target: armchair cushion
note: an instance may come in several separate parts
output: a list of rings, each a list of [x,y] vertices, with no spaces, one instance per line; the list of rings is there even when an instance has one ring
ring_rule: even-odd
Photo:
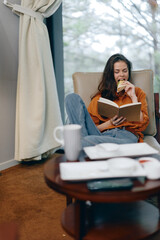
[[[141,70],[139,71],[132,71],[132,76],[131,81],[135,86],[139,87],[146,93],[146,97],[148,105],[148,111],[150,122],[148,126],[144,132],[145,135],[149,135],[154,136],[156,135],[156,129],[155,112],[154,98],[153,83],[153,71],[151,70]]]

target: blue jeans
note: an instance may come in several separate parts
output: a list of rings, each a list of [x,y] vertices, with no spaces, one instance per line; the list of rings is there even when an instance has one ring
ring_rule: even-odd
[[[128,131],[123,128],[122,129],[118,128],[107,130],[101,133],[96,126],[93,121],[83,101],[79,95],[74,93],[72,93],[66,96],[65,102],[66,106],[66,110],[70,124],[80,124],[82,127],[82,147],[91,146],[93,146],[100,143],[114,143],[121,144],[136,143],[138,142],[138,138],[132,133]]]

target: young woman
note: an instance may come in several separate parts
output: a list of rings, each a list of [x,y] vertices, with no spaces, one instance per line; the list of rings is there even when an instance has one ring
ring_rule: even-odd
[[[93,96],[87,111],[84,103],[79,95],[73,93],[68,95],[66,98],[66,109],[70,123],[75,124],[80,124],[82,127],[82,146],[90,146],[101,143],[114,143],[121,144],[130,143],[143,142],[143,132],[149,123],[149,119],[147,109],[146,95],[140,88],[136,87],[130,82],[131,76],[131,63],[126,57],[121,54],[113,54],[108,60],[105,67],[102,75],[102,79],[98,87],[97,94]],[[136,122],[132,121],[128,122],[123,116],[121,117],[114,116],[112,119],[104,118],[98,114],[97,102],[100,97],[106,98],[111,100],[115,102],[120,106],[128,103],[137,102],[141,102],[140,122]],[[124,90],[117,93],[117,85],[120,80],[124,80],[123,81]]]

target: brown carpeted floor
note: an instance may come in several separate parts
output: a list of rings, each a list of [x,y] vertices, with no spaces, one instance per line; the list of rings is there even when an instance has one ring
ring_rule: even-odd
[[[65,197],[55,192],[49,188],[46,184],[44,180],[44,175],[43,170],[45,162],[41,161],[42,162],[21,164],[5,170],[1,172],[0,179],[0,223],[9,222],[15,222],[18,226],[19,236],[19,240],[71,240],[72,238],[68,236],[62,228],[60,222],[61,214],[66,204]]]
[[[3,171],[0,174],[0,230],[2,223],[16,223],[18,227],[19,236],[19,240],[72,240],[72,238],[62,229],[60,221],[61,216],[62,212],[66,205],[65,197],[55,192],[49,188],[46,184],[44,180],[44,165],[46,161],[42,161],[38,162],[21,164]],[[160,233],[157,235],[147,239],[149,240],[160,240]]]

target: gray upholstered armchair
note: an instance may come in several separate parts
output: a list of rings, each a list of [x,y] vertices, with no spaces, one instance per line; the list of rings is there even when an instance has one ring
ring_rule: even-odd
[[[159,94],[157,93],[153,94],[153,71],[151,70],[142,70],[138,71],[132,71],[132,83],[136,86],[140,87],[146,93],[148,105],[148,110],[149,114],[150,122],[147,128],[144,132],[144,141],[156,149],[160,151],[160,123],[159,102]],[[94,94],[97,90],[98,84],[101,78],[102,73],[98,72],[87,72],[85,73],[81,72],[77,72],[73,74],[73,80],[74,92],[80,95],[88,108],[91,99],[90,96]]]

